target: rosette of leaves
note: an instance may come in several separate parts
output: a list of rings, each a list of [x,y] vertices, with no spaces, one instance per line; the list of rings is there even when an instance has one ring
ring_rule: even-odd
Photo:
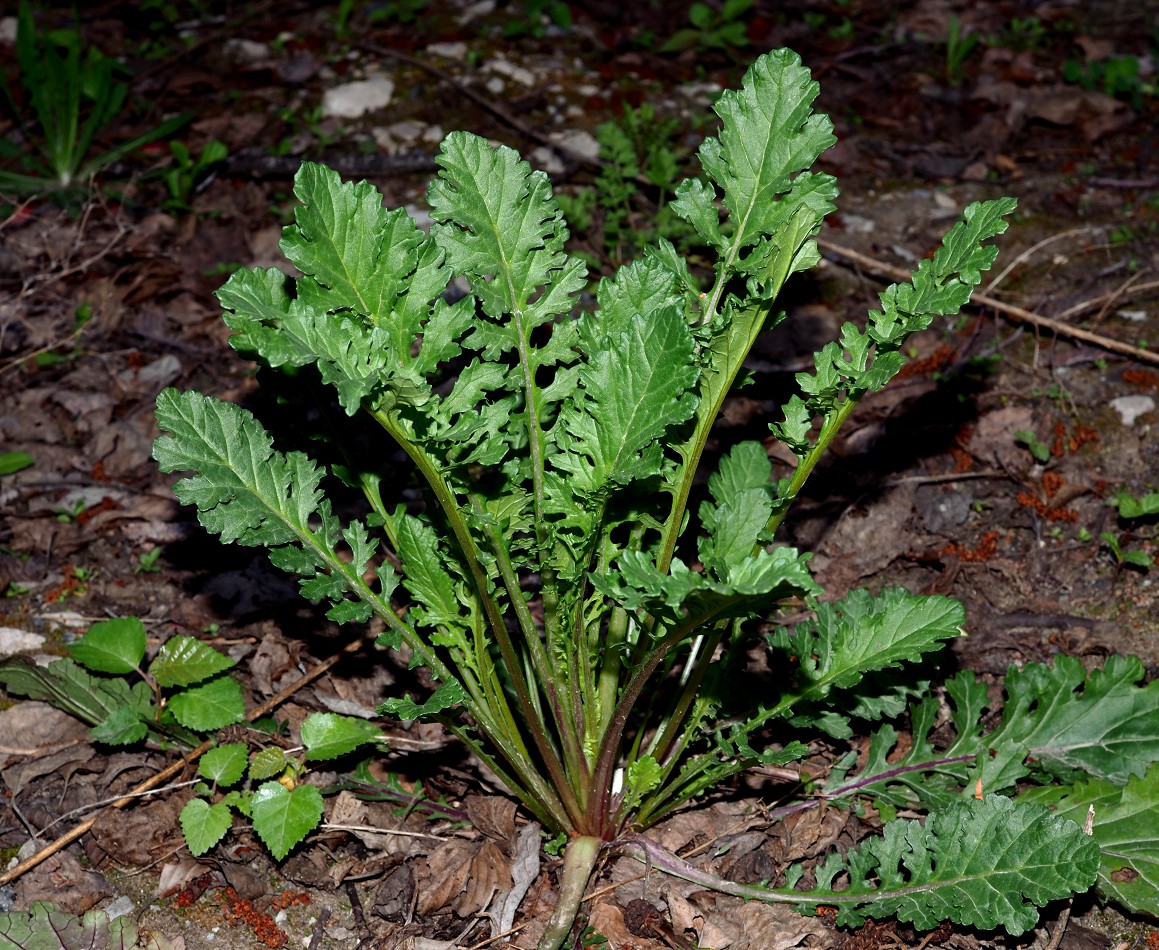
[[[218,292],[235,349],[272,367],[315,372],[346,414],[371,421],[387,445],[400,448],[425,496],[422,506],[392,505],[382,491],[407,476],[382,452],[350,448],[343,476],[366,497],[366,516],[343,522],[325,493],[326,471],[301,451],[283,451],[251,412],[200,394],[167,390],[158,399],[155,457],[163,470],[187,472],[174,491],[222,541],[266,547],[274,564],[299,576],[302,592],[340,622],[381,621],[383,646],[405,646],[438,684],[429,696],[390,698],[379,710],[386,715],[439,720],[487,763],[541,825],[567,836],[559,900],[540,947],[564,942],[600,851],[755,763],[787,765],[807,750],[775,726],[822,727],[893,714],[913,692],[896,687],[898,669],[961,633],[962,607],[946,598],[894,592],[848,599],[823,616],[783,693],[744,707],[734,683],[759,621],[780,603],[819,595],[804,553],[777,542],[775,533],[808,476],[861,397],[885,386],[901,367],[907,337],[964,304],[997,252],[984,242],[1003,231],[1012,199],[973,204],[907,284],[889,287],[863,329],[850,323],[820,352],[771,430],[799,459],[793,475],[776,481],[760,443],[735,446],[707,475],[709,498],[691,501],[709,434],[757,336],[783,319],[774,303],[787,278],[820,260],[814,237],[837,194],[833,177],[810,168],[834,139],[830,122],[811,108],[819,89],[795,54],[784,50],[763,55],[715,106],[722,128],[698,150],[704,177],[680,183],[671,206],[707,248],[710,272],[696,274],[664,239],[597,286],[593,309],[579,313],[586,267],[564,249],[569,234],[547,178],[512,151],[461,131],[445,138],[428,196],[434,225],[425,234],[403,210],[386,210],[376,189],[306,162],[294,182],[300,206],[280,245],[300,277],[274,269],[238,270]],[[1003,820],[996,808],[953,810],[927,839],[908,827],[828,874],[821,890],[849,879],[853,913],[945,918],[1019,931],[1040,903],[1091,886],[1098,850],[1076,824],[1039,811],[1010,821],[1028,832],[987,839],[989,871],[955,842],[958,829],[979,837]],[[1030,870],[1043,841],[1072,862],[1041,884]],[[1024,893],[962,910],[977,889],[1021,887]],[[467,282],[467,296],[446,293],[453,279]]]

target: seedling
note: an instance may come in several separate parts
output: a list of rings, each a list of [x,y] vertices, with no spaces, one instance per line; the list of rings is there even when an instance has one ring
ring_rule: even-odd
[[[504,23],[503,36],[510,39],[528,36],[538,38],[545,34],[550,24],[565,30],[572,26],[572,17],[569,5],[561,0],[522,0],[520,11]]]
[[[679,30],[660,46],[659,52],[677,52],[687,49],[695,48],[701,51],[722,50],[731,51],[748,45],[747,24],[744,16],[754,4],[755,0],[724,0],[719,9],[698,0],[689,6],[688,16],[690,27]]]
[[[194,159],[187,146],[182,142],[175,140],[170,143],[174,164],[163,176],[171,198],[165,204],[169,210],[185,212],[190,210],[192,198],[203,190],[212,179],[213,167],[228,157],[228,149],[221,141],[211,140],[204,145],[198,157]]]
[[[1015,439],[1018,443],[1026,445],[1033,456],[1037,461],[1044,464],[1050,461],[1051,457],[1051,451],[1049,446],[1039,441],[1035,433],[1029,430],[1020,430],[1014,433]]]
[[[626,105],[622,119],[601,123],[596,133],[603,164],[592,188],[584,189],[575,197],[559,196],[560,207],[573,227],[590,235],[615,267],[640,254],[645,247],[661,238],[671,241],[680,249],[686,249],[696,238],[695,232],[668,204],[678,182],[679,161],[670,143],[677,126],[676,119],[659,117],[651,105],[645,103],[638,110]],[[648,182],[655,190],[653,198],[647,199],[640,193],[640,180]]]
[[[158,563],[164,548],[158,546],[140,555],[137,564],[134,568],[134,574],[149,573],[157,573],[162,570]]]
[[[1124,549],[1120,541],[1112,532],[1104,531],[1098,536],[1107,545],[1115,559],[1117,568],[1128,566],[1139,568],[1146,572],[1155,564],[1154,559],[1144,551],[1135,549]]]
[[[956,14],[950,16],[945,43],[946,49],[945,76],[951,86],[958,87],[963,80],[963,66],[979,43],[979,36],[972,32],[963,32],[960,20]]]
[[[280,245],[300,277],[275,269],[239,270],[218,292],[239,353],[299,373],[312,366],[346,413],[373,423],[391,446],[378,452],[349,446],[342,477],[365,496],[367,516],[343,523],[322,490],[328,473],[301,451],[283,452],[250,411],[194,392],[163,391],[154,454],[162,470],[190,472],[174,491],[222,541],[261,547],[340,623],[382,622],[381,642],[427,667],[436,685],[429,695],[389,698],[380,714],[442,722],[491,768],[548,834],[566,834],[559,899],[539,947],[554,950],[567,939],[592,870],[605,848],[628,848],[667,871],[747,898],[835,908],[839,925],[892,915],[927,930],[944,920],[1020,934],[1036,924],[1041,904],[1116,879],[1100,865],[1100,846],[1073,821],[1012,798],[1026,782],[1072,782],[1094,775],[1124,786],[1159,759],[1153,720],[1155,689],[1136,687],[1143,665],[1114,657],[1088,681],[1078,661],[1012,671],[1000,728],[981,735],[988,688],[967,673],[952,680],[954,746],[935,748],[928,739],[939,708],[928,680],[905,666],[960,634],[966,618],[957,601],[893,590],[822,601],[805,554],[777,540],[777,532],[807,479],[864,395],[882,389],[901,368],[908,337],[960,309],[993,261],[1012,198],[972,204],[908,284],[888,287],[863,329],[849,322],[820,352],[769,429],[798,460],[779,480],[761,441],[738,443],[714,463],[705,458],[713,425],[759,333],[781,321],[774,302],[789,276],[820,261],[814,238],[837,193],[833,177],[809,169],[834,139],[830,122],[810,109],[819,90],[793,52],[766,53],[715,106],[723,127],[698,150],[705,177],[680,182],[671,205],[707,249],[707,273],[697,273],[665,239],[596,287],[594,312],[577,314],[587,269],[563,250],[569,234],[546,178],[509,150],[462,131],[445,138],[428,195],[433,224],[427,234],[367,183],[343,183],[331,169],[305,162],[294,183],[300,206]],[[785,767],[810,751],[795,735],[849,739],[864,722],[901,716],[909,702],[914,746],[902,754],[887,723],[874,732],[865,771],[847,779],[855,754],[808,807],[865,793],[928,817],[887,821],[882,834],[816,866],[807,888],[802,865],[787,867],[784,888],[744,886],[709,878],[638,833],[755,764]],[[782,603],[811,610],[813,618],[764,639],[773,682],[758,700],[738,689],[751,649]],[[420,506],[394,503],[403,478],[394,451],[405,453],[426,496]],[[1137,792],[1106,795],[1111,810],[1131,811]],[[451,280],[462,278],[471,292],[448,301]],[[1121,729],[1130,739],[1107,747],[1108,730]]]
[[[19,75],[19,86],[14,90],[0,73],[0,91],[26,141],[34,144],[40,158],[19,151],[17,169],[0,169],[0,189],[21,194],[65,191],[84,183],[101,170],[148,143],[168,136],[188,120],[189,116],[174,117],[146,133],[92,156],[90,152],[95,138],[120,114],[127,94],[127,85],[117,77],[123,68],[93,48],[83,49],[81,37],[76,29],[60,30],[45,34],[37,32],[30,4],[22,0],[19,11],[16,46]]]
[[[255,831],[278,861],[320,824],[324,806],[320,788],[300,782],[310,761],[336,759],[361,746],[382,740],[381,731],[370,722],[331,713],[314,713],[301,724],[302,748],[288,752],[275,745],[250,754],[246,743],[227,743],[210,750],[199,760],[198,773],[208,783],[195,786],[197,796],[185,805],[179,817],[190,853],[201,856],[225,837],[232,825],[234,811],[250,819]]]

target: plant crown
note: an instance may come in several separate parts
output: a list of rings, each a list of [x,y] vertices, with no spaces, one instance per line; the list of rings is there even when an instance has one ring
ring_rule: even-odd
[[[670,206],[710,251],[711,272],[697,274],[665,239],[597,285],[589,311],[585,265],[565,251],[568,231],[547,179],[509,150],[462,131],[446,136],[428,194],[433,226],[425,234],[404,210],[388,210],[370,183],[344,183],[326,167],[304,162],[294,184],[300,204],[280,246],[301,277],[273,269],[239,269],[218,292],[236,351],[288,372],[312,366],[347,415],[368,418],[403,455],[351,449],[338,473],[366,497],[367,515],[342,522],[325,492],[326,470],[300,451],[284,451],[248,410],[193,392],[162,392],[154,456],[164,471],[188,471],[174,491],[222,541],[266,547],[273,564],[299,576],[302,593],[342,623],[380,622],[382,646],[405,649],[437,682],[429,696],[389,698],[381,714],[439,720],[488,764],[548,831],[569,833],[559,907],[541,947],[562,942],[601,846],[613,840],[653,855],[636,833],[721,781],[758,763],[786,765],[806,753],[800,730],[847,738],[855,722],[896,716],[929,686],[896,671],[961,633],[964,611],[953,599],[889,590],[822,604],[804,553],[775,541],[776,532],[808,476],[862,396],[879,390],[899,371],[907,337],[962,307],[997,253],[983,242],[1003,232],[1013,199],[973,203],[908,283],[887,288],[863,330],[849,322],[819,353],[770,430],[799,460],[792,474],[774,482],[768,453],[758,441],[735,445],[707,476],[707,496],[694,503],[694,486],[713,425],[758,334],[782,321],[774,303],[787,278],[820,260],[814,237],[838,194],[833,177],[810,168],[835,140],[829,119],[811,110],[818,88],[793,52],[764,54],[715,106],[722,128],[698,149],[704,177],[682,181]],[[799,888],[800,868],[766,898],[837,905],[847,923],[868,912],[1026,930],[1042,902],[1090,887],[1099,865],[1099,849],[1074,822],[991,795],[975,801],[966,745],[933,823],[894,822],[887,836],[824,866],[813,892]],[[773,669],[792,669],[773,694],[744,705],[736,687],[759,619],[789,599],[813,607],[817,618],[769,637]],[[423,506],[387,504],[409,474],[425,490]]]

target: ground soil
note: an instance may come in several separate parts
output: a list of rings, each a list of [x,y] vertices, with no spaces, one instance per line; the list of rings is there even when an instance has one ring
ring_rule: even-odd
[[[571,4],[572,25],[554,26],[519,3],[475,5],[429,0],[410,24],[371,16],[397,6],[356,3],[344,30],[335,5],[194,2],[85,5],[84,39],[124,61],[131,76],[129,107],[98,134],[94,151],[128,139],[173,113],[193,114],[179,137],[196,156],[211,138],[225,143],[230,157],[174,199],[160,175],[174,164],[164,143],[125,158],[67,200],[10,201],[0,225],[0,450],[29,452],[36,464],[0,480],[0,626],[8,628],[7,652],[55,654],[98,618],[143,617],[153,646],[174,633],[196,634],[237,659],[252,708],[342,648],[352,637],[300,602],[292,584],[249,550],[222,548],[203,534],[149,458],[155,395],[168,384],[247,403],[270,425],[292,423],[277,384],[232,353],[213,293],[234,267],[277,264],[279,231],[293,211],[289,177],[302,157],[327,161],[380,187],[388,204],[420,212],[438,137],[461,127],[507,143],[548,168],[565,194],[591,185],[595,171],[583,134],[645,102],[678,121],[670,145],[690,171],[714,92],[734,85],[758,51],[790,45],[814,71],[840,140],[822,165],[841,181],[841,204],[822,232],[826,263],[786,291],[787,321],[753,351],[754,384],[727,405],[719,442],[760,437],[815,348],[875,304],[884,266],[909,268],[929,252],[964,203],[1009,194],[1020,201],[996,268],[982,284],[995,305],[976,306],[918,336],[902,378],[860,408],[787,524],[789,540],[815,552],[816,575],[833,596],[858,585],[950,594],[967,604],[969,635],[954,643],[952,663],[1000,681],[1008,666],[1070,653],[1089,664],[1127,652],[1159,671],[1159,591],[1155,571],[1118,561],[1104,531],[1124,550],[1156,555],[1155,520],[1118,518],[1110,502],[1120,490],[1139,496],[1159,488],[1156,416],[1159,240],[1155,10],[1146,3],[854,2],[757,3],[746,17],[748,46],[659,51],[688,22],[686,4]],[[15,882],[17,907],[40,895],[82,908],[126,895],[143,928],[192,948],[256,945],[270,914],[294,944],[345,948],[487,946],[492,928],[485,913],[512,866],[523,817],[479,767],[431,726],[386,724],[392,752],[374,768],[452,809],[436,821],[347,797],[342,823],[395,831],[322,831],[279,866],[243,828],[201,863],[184,856],[175,819],[186,789],[108,816],[60,858]],[[929,937],[885,922],[854,933],[669,884],[640,884],[638,865],[622,860],[604,869],[591,920],[614,947],[705,946],[927,947]],[[165,753],[94,748],[68,718],[18,702],[0,737],[0,848],[10,857],[37,828],[46,840],[171,761]],[[738,858],[715,860],[716,869],[752,880],[774,876],[786,853],[783,830],[759,818],[770,790],[759,779],[727,789],[659,830],[672,849],[728,840]],[[416,686],[404,666],[365,646],[278,708],[291,728],[311,709],[368,710],[396,689]],[[1079,900],[1062,947],[1138,946],[1155,931]],[[390,105],[356,119],[326,118],[318,109],[326,91],[375,72],[395,83]],[[554,865],[546,857],[515,919],[521,930],[494,945],[527,946],[551,908]],[[1040,930],[1016,940],[952,929],[937,936],[941,946],[1044,946],[1061,908],[1049,907]],[[1136,57],[1143,75],[1121,89],[1066,81],[1115,57]],[[796,832],[816,844],[850,834],[845,813]],[[954,20],[980,41],[955,68],[945,46]],[[595,229],[575,239],[599,268],[613,264]],[[633,898],[659,907],[659,930],[623,913]],[[0,40],[8,79],[16,76],[11,40]],[[67,26],[68,10],[45,10],[43,23]],[[781,472],[790,460],[768,443]]]

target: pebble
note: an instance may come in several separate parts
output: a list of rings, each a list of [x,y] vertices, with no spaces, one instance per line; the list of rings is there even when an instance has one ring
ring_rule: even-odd
[[[1120,417],[1123,424],[1128,427],[1133,426],[1135,422],[1140,416],[1154,411],[1156,407],[1155,399],[1148,395],[1130,395],[1115,398],[1110,401],[1110,405]]]
[[[37,651],[45,644],[45,637],[15,627],[0,627],[0,656],[6,656]]]
[[[600,145],[591,133],[581,129],[567,131],[551,137],[558,144],[569,150],[591,159],[598,159],[600,152]]]
[[[126,895],[122,895],[111,902],[102,909],[111,921],[134,913],[136,909],[135,905],[132,899]]]
[[[466,59],[468,48],[466,43],[461,41],[441,42],[430,44],[425,48],[425,52],[430,55],[444,58],[449,60],[461,62]]]
[[[353,119],[387,106],[393,97],[394,83],[385,77],[373,77],[368,79],[346,83],[329,89],[324,93],[322,107],[323,116]]]

